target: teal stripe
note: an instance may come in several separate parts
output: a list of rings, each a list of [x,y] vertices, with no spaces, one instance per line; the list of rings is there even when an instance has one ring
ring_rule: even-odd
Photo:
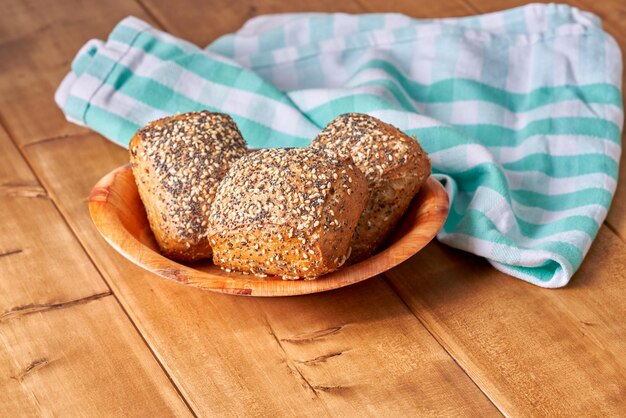
[[[111,33],[108,38],[110,40],[114,40],[118,42],[123,43],[128,45],[133,43],[134,39],[140,34],[145,32],[145,30],[139,31],[133,28],[128,27],[122,22],[114,28],[114,29]]]
[[[600,227],[594,219],[588,216],[578,215],[568,217],[546,224],[537,224],[525,221],[516,216],[516,220],[522,235],[531,238],[544,238],[559,233],[571,231],[578,231],[586,233],[591,240],[595,237]]]
[[[551,195],[543,194],[525,190],[510,190],[511,197],[516,201],[526,206],[536,207],[547,210],[554,211],[559,211],[571,209],[583,206],[596,204],[608,209],[612,199],[611,193],[605,189],[599,188],[587,188],[575,192]]]
[[[410,79],[392,64],[387,61],[378,59],[369,61],[360,67],[357,73],[365,70],[374,68],[387,72],[391,78],[396,79],[414,100],[422,102],[441,103],[471,100],[488,101],[502,106],[511,111],[522,112],[530,110],[553,103],[571,100],[581,100],[588,103],[595,103],[612,104],[622,109],[621,95],[618,88],[608,83],[599,83],[583,85],[567,85],[536,88],[526,93],[515,93],[470,79],[450,78],[428,85],[419,83]]]
[[[129,69],[118,64],[104,82],[111,85],[118,91],[140,102],[172,114],[182,111],[195,111],[205,109],[219,113],[220,109],[195,101],[177,93],[168,87],[151,79],[138,76]],[[297,147],[309,145],[311,139],[288,135],[274,130],[257,122],[241,116],[231,115],[239,127],[249,145],[256,148],[267,147]],[[255,116],[264,115],[265,106],[258,106]],[[126,129],[122,140],[130,139],[135,131],[129,135]],[[227,98],[213,98],[216,103]],[[148,114],[145,123],[150,121]],[[105,127],[108,132],[113,128]],[[268,126],[272,120],[267,120]],[[82,116],[76,119],[82,119]]]
[[[132,70],[103,56],[98,56],[101,65],[90,65],[87,72],[113,86],[118,90],[130,95],[142,101],[146,98],[162,107],[170,100],[181,103],[181,106],[190,103],[196,107],[197,102],[192,101],[175,92],[168,87],[149,78],[140,76],[132,72]],[[179,59],[181,66],[208,80],[217,82],[221,85],[255,93],[268,99],[282,103],[292,104],[286,96],[269,84],[265,82],[256,75],[252,75],[244,69],[238,68],[232,71],[230,66],[224,66],[220,63],[198,54],[192,54]],[[103,72],[103,68],[115,65],[112,71]],[[170,66],[170,70],[160,77],[173,75]],[[176,107],[176,112],[186,107]],[[168,80],[171,85],[175,80]],[[202,61],[197,60],[202,57]]]
[[[489,218],[481,212],[473,209],[469,209],[458,222],[455,228],[449,228],[448,223],[455,220],[453,214],[449,215],[448,219],[444,228],[447,231],[469,235],[477,238],[495,243],[519,248],[521,246],[499,232]],[[571,244],[565,242],[555,241],[552,241],[530,246],[529,249],[540,249],[549,251],[561,255],[571,263],[575,270],[580,264],[583,257],[582,252],[578,248]]]
[[[305,59],[299,60],[294,63],[296,75],[297,75],[299,88],[303,89],[308,88],[323,88],[325,85],[325,75],[323,71],[321,71],[321,63],[318,55],[312,55]]]
[[[131,46],[139,49],[164,61],[169,61],[211,82],[245,91],[249,91],[263,95],[283,103],[292,103],[285,95],[273,86],[267,83],[256,74],[239,66],[216,60],[205,54],[196,47],[194,52],[184,50],[173,44],[158,39],[147,32],[137,32],[132,29],[121,26],[120,29],[137,34]],[[103,60],[114,61],[102,56],[97,56]],[[171,71],[172,66],[167,69]]]
[[[152,54],[166,60],[172,54],[182,54],[200,50],[197,46],[181,39],[177,39],[169,38],[176,43],[160,39],[154,36],[151,31],[141,31],[119,24],[110,35],[109,39],[117,41],[124,44],[136,46],[143,49],[147,52],[155,51]]]
[[[587,234],[591,240],[596,236],[600,226],[592,217],[581,215],[574,215],[546,224],[540,224],[529,222],[515,216],[516,224],[519,228],[520,234],[525,237],[534,239],[547,238],[556,234],[570,232],[581,232]],[[451,207],[445,227],[445,231],[449,233],[454,232],[458,225],[470,210],[478,213],[484,213],[476,208],[469,209],[465,204],[464,207]],[[459,209],[463,210],[460,213]]]
[[[130,140],[137,130],[152,120],[151,115],[145,115],[147,120],[140,125],[131,122],[127,119],[109,112],[95,105],[89,105],[85,118],[85,122],[94,130],[109,138],[115,138],[115,141],[127,147]],[[308,145],[310,141],[308,138],[301,138],[280,133],[273,130],[254,121],[233,115],[233,118],[237,124],[249,147],[256,148],[301,147]],[[66,111],[69,115],[68,106],[79,105],[81,101],[84,107],[87,103],[77,98],[70,96],[66,105]],[[189,111],[201,110],[205,109],[211,111],[219,112],[221,110],[214,108],[205,106],[199,105]]]
[[[285,47],[285,36],[284,29],[278,28],[262,34],[258,36],[259,50],[268,51],[276,49]]]
[[[171,43],[169,43],[155,37],[150,32],[139,32],[133,29],[121,26],[119,31],[116,30],[111,36],[112,39],[122,42],[130,46],[142,49],[144,51],[163,60],[170,60],[189,52],[189,49],[181,48],[181,46]],[[135,34],[133,38],[125,34],[121,39],[117,36],[121,31]]]
[[[72,62],[71,67],[73,72],[78,76],[84,73],[84,72],[89,66],[92,61],[93,57],[97,54],[97,47],[93,47],[83,53],[76,56]]]
[[[85,112],[89,105],[87,102],[74,96],[69,96],[65,102],[63,110],[66,115],[74,119],[79,121],[84,122],[84,116]]]
[[[367,14],[358,16],[358,32],[365,32],[374,30],[383,29],[385,24],[385,18],[383,14]]]
[[[453,125],[476,138],[480,138],[481,144],[488,146],[508,146],[519,145],[527,138],[538,135],[566,135],[589,136],[611,140],[616,143],[620,143],[620,127],[611,121],[597,118],[579,117],[557,117],[535,120],[530,122],[522,128],[516,130],[492,124]]]
[[[235,55],[234,46],[234,35],[228,34],[220,37],[216,40],[211,43],[206,49],[207,50],[226,57],[233,59]]]
[[[312,16],[309,20],[309,39],[310,43],[314,44],[324,40],[332,38],[335,36],[334,31],[334,16],[330,15],[323,16]]]
[[[541,265],[534,267],[527,267],[515,265],[504,263],[499,263],[510,269],[518,272],[524,275],[533,277],[543,282],[549,282],[555,276],[556,272],[563,270],[562,266],[554,260],[549,260]]]
[[[579,99],[589,103],[597,103],[612,104],[621,108],[622,104],[620,91],[613,85],[601,83],[582,86],[563,86],[538,88],[526,94],[510,92],[472,80],[464,79],[446,79],[430,85],[421,84],[409,79],[392,64],[383,60],[371,60],[365,65],[360,67],[359,72],[371,68],[377,68],[387,72],[392,77],[396,78],[411,97],[416,101],[434,103],[443,103],[464,100],[480,100],[492,102],[513,111],[522,112],[551,103],[575,99]],[[166,61],[185,54],[184,50],[173,44],[165,42],[154,37],[147,32],[139,32],[120,26],[119,31],[130,31],[124,38],[130,38],[134,33],[134,40],[132,46],[140,48],[146,52]],[[199,53],[190,53],[180,61],[181,65],[203,77],[211,75],[206,73],[208,64],[204,63],[198,68],[193,66],[187,67],[188,63],[195,64],[204,60],[223,69],[220,73],[246,71],[239,67],[210,59],[207,55]],[[209,79],[222,83],[220,78]],[[254,77],[254,73],[248,72],[249,76]],[[263,93],[272,94],[271,90]],[[247,88],[236,86],[245,90]],[[112,36],[117,33],[117,29]]]
[[[109,112],[102,108],[94,105],[90,105],[88,111],[85,116],[85,120],[86,124],[101,134],[109,138],[115,138],[115,141],[124,146],[128,147],[130,140],[134,135],[142,126],[136,125],[124,118]]]
[[[460,192],[473,193],[480,187],[486,187],[493,190],[501,195],[511,204],[511,200],[506,178],[497,165],[493,163],[483,163],[466,170],[455,173],[447,169],[445,173],[450,175],[455,179],[458,184],[458,189]]]
[[[529,138],[538,135],[566,135],[589,136],[606,139],[616,143],[620,143],[620,127],[608,120],[583,117],[555,117],[557,118],[541,119],[530,122],[524,127],[517,130],[493,124],[476,124],[470,125],[452,124],[457,128],[472,137],[480,138],[480,145],[495,147],[500,146],[514,146],[519,145]],[[411,109],[412,103],[408,102],[405,97],[394,94],[393,90],[389,90],[399,102],[401,109],[380,96],[369,94],[355,94],[331,100],[306,112],[309,117],[323,124],[327,123],[335,117],[343,113],[350,112],[370,113],[383,110],[401,110],[415,113],[417,111]],[[451,103],[450,109],[459,104]]]
[[[595,173],[604,173],[617,180],[618,172],[618,163],[609,156],[602,154],[584,154],[568,156],[558,156],[542,153],[537,153],[523,158],[514,162],[501,164],[504,168],[513,171],[518,171],[531,172],[536,171],[544,173],[551,177],[560,178],[570,177]]]

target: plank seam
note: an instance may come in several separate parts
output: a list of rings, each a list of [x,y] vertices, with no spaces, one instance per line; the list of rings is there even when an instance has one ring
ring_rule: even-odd
[[[142,10],[148,15],[151,20],[153,20],[160,29],[169,31],[166,26],[157,16],[143,1],[144,0],[135,0],[135,1]]]
[[[480,392],[484,394],[487,399],[494,407],[498,412],[504,416],[509,416],[492,398],[470,374],[466,368],[461,365],[453,354],[443,342],[443,339],[439,338],[421,317],[414,311],[409,303],[403,298],[402,294],[384,272],[383,274],[384,280],[390,287],[406,307],[420,323],[431,336],[448,355],[454,362],[457,366],[468,378]]]

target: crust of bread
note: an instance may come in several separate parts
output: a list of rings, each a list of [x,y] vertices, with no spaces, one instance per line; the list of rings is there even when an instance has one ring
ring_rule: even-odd
[[[365,178],[349,157],[340,159],[330,157],[326,152],[310,149],[275,149],[258,151],[243,158],[233,165],[219,187],[211,210],[209,234],[214,253],[213,257],[214,263],[226,269],[246,272],[262,276],[267,275],[281,276],[285,279],[314,278],[335,270],[341,266],[349,256],[351,236],[367,200],[367,187]]]
[[[364,172],[368,181],[369,199],[356,227],[351,243],[352,253],[349,263],[358,262],[372,255],[387,239],[415,196],[431,173],[431,163],[426,153],[421,147],[417,140],[408,136],[395,127],[370,116],[361,114],[348,114],[340,116],[331,122],[313,142],[312,147],[331,149],[341,155],[350,155],[358,168]]]
[[[177,115],[152,122],[135,134],[129,146],[131,164],[140,196],[144,204],[152,231],[162,254],[169,258],[184,261],[193,261],[209,257],[213,254],[207,235],[208,211],[213,200],[217,186],[232,162],[245,154],[247,150],[245,143],[232,119],[227,115],[203,111]],[[161,141],[155,138],[165,129],[172,130],[177,122],[182,128],[197,121],[203,121],[198,127],[194,127],[188,134],[172,135],[169,139]],[[219,125],[221,134],[216,135],[212,129]],[[161,152],[160,159],[154,156]],[[189,151],[197,153],[192,155]]]

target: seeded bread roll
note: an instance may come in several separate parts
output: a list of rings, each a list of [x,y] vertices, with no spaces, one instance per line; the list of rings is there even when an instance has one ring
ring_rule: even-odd
[[[191,261],[209,257],[212,253],[207,234],[207,213],[214,198],[217,186],[231,164],[246,153],[246,145],[235,123],[228,115],[202,111],[174,116],[152,122],[137,132],[130,142],[130,158],[139,193],[145,207],[150,225],[162,253],[170,258],[185,261]]]
[[[370,256],[387,238],[408,207],[412,199],[419,190],[431,173],[431,165],[427,155],[416,140],[411,138],[393,126],[373,117],[363,114],[352,113],[342,115],[333,120],[318,136],[313,142],[312,147],[331,150],[344,157],[351,156],[357,167],[364,173],[368,183],[369,199],[356,227],[352,242],[352,253],[349,262],[354,263]]]
[[[302,149],[269,149],[251,153],[234,163],[218,188],[209,219],[210,228],[209,233],[214,263],[228,270],[236,270],[261,275],[279,275],[284,279],[313,278],[335,270],[343,264],[349,255],[351,238],[360,215],[367,201],[367,189],[365,177],[354,165],[350,157],[339,158],[325,151],[306,148]]]

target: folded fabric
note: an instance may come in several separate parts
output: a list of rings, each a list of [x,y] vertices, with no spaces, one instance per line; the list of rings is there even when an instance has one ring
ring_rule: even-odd
[[[250,147],[304,147],[335,116],[349,112],[369,113],[418,138],[431,157],[435,176],[445,185],[451,200],[451,211],[438,239],[445,244],[483,256],[499,270],[543,287],[564,287],[580,265],[606,215],[616,187],[623,116],[620,91],[622,66],[619,48],[594,15],[563,5],[534,5],[468,18],[421,20],[398,14],[287,14],[252,18],[237,33],[223,36],[204,49],[157,30],[132,16],[119,23],[106,42],[91,40],[79,51],[55,98],[69,120],[89,127],[125,147],[136,130],[151,120],[182,112],[205,109],[232,114]]]

